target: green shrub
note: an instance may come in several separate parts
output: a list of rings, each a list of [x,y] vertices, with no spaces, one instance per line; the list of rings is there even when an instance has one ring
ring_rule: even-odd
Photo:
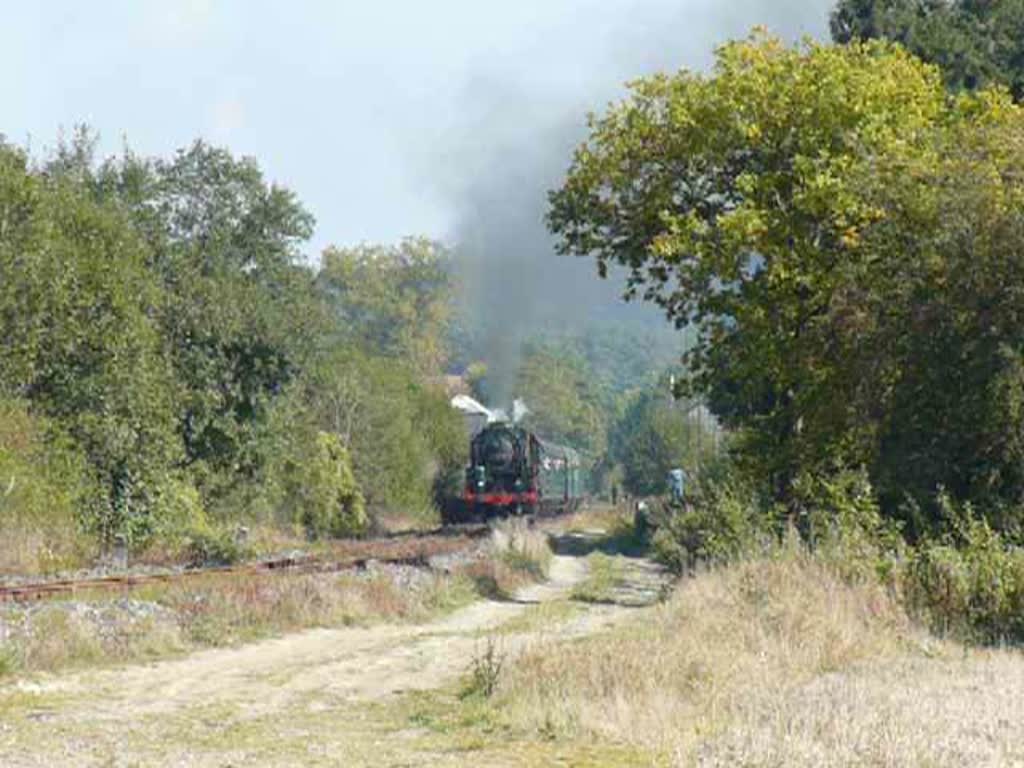
[[[60,570],[63,566],[74,567],[83,556],[79,522],[81,505],[92,491],[85,468],[84,456],[49,421],[30,412],[28,405],[20,401],[0,400],[0,518],[3,522],[4,532],[0,549],[0,570]]]
[[[655,558],[677,573],[692,569],[698,562],[711,563],[729,562],[764,547],[773,537],[775,514],[763,497],[725,458],[705,466],[688,491],[687,503],[678,507],[665,503],[660,513],[654,516],[660,520],[652,542]]]
[[[296,522],[304,528],[311,539],[326,536],[341,537],[359,535],[367,531],[369,523],[362,494],[355,480],[349,455],[339,436],[331,433],[319,432],[311,448],[310,455],[299,461],[293,461],[287,492]]]
[[[922,541],[911,557],[904,579],[904,592],[909,606],[935,630],[983,643],[1024,641],[1024,550],[1011,546],[967,505],[957,509],[947,498],[940,498],[940,506],[951,514],[951,532],[940,539]]]
[[[189,565],[195,567],[232,565],[243,559],[247,553],[239,543],[235,534],[226,529],[218,529],[203,525],[186,531],[184,535],[184,556]]]
[[[805,473],[794,482],[794,493],[799,511],[798,527],[804,540],[817,556],[835,569],[847,580],[867,580],[879,576],[888,579],[894,558],[904,547],[898,524],[883,518],[877,498],[866,470],[853,470],[842,468],[830,473]]]

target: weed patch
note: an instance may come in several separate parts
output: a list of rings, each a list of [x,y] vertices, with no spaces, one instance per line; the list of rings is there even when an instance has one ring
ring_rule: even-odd
[[[620,559],[616,556],[612,556],[599,552],[587,556],[588,574],[586,578],[575,586],[571,593],[571,599],[582,602],[592,603],[613,602],[615,590],[621,586],[624,580],[624,568]]]
[[[505,655],[500,649],[494,638],[488,638],[483,647],[478,649],[473,658],[468,679],[461,698],[467,698],[476,696],[488,699],[492,697],[498,689],[506,659]]]
[[[12,645],[5,643],[0,645],[0,679],[14,674],[19,669],[19,660],[17,651]]]

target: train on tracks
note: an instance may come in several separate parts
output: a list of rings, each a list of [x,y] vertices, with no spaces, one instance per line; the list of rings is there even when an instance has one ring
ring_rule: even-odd
[[[513,516],[548,516],[576,511],[583,502],[586,486],[585,470],[579,453],[573,449],[546,441],[522,426],[498,421],[486,426],[473,437],[470,444],[470,463],[466,471],[462,497],[445,506],[445,523],[453,523]]]

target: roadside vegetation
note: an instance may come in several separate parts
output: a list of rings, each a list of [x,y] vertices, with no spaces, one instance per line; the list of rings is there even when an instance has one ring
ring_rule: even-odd
[[[764,511],[754,507],[737,514],[741,496],[703,490],[704,515],[677,510],[672,524],[654,531],[649,552],[681,575],[674,589],[611,628],[572,640],[560,639],[552,627],[600,604],[616,605],[631,577],[621,548],[627,521],[620,513],[605,538],[590,540],[589,574],[568,596],[512,623],[491,642],[481,645],[459,688],[416,696],[400,705],[398,717],[429,729],[423,743],[439,750],[467,750],[482,762],[515,752],[529,765],[558,759],[590,760],[594,765],[721,765],[1006,764],[1024,757],[1009,713],[1018,712],[1024,659],[1003,641],[1016,639],[1004,633],[992,649],[992,622],[1000,617],[994,592],[1010,590],[1006,551],[986,535],[975,541],[910,549],[886,529],[861,476],[851,476],[841,489],[831,488],[809,515],[814,544],[784,520],[776,532],[763,526]],[[518,655],[503,654],[501,637],[534,626],[539,619],[549,631]],[[932,584],[936,572],[958,576],[959,585]],[[1019,609],[1006,602],[1000,610],[1019,618]],[[719,467],[714,477],[736,481]]]
[[[771,552],[698,571],[683,581],[664,603],[638,611],[611,630],[574,640],[542,639],[519,656],[496,665],[483,647],[459,694],[441,691],[406,703],[408,721],[430,727],[426,742],[438,749],[464,749],[483,762],[511,752],[524,756],[522,764],[542,765],[558,756],[604,766],[629,765],[933,765],[1010,764],[1023,756],[1012,718],[1020,709],[1022,659],[1015,651],[976,649],[935,635],[913,619],[897,593],[877,580],[852,580],[793,539]]]
[[[137,556],[196,552],[230,540],[239,526],[268,529],[297,540],[363,534],[373,514],[394,509],[430,518],[439,479],[461,471],[465,449],[462,426],[438,382],[444,370],[453,281],[443,246],[413,238],[394,247],[328,248],[320,267],[312,268],[300,248],[312,231],[313,220],[291,192],[265,180],[255,163],[198,141],[169,159],[140,157],[128,151],[118,158],[95,158],[95,137],[83,128],[40,162],[0,139],[0,488],[0,516],[6,529],[0,549],[0,572],[54,571],[89,565],[120,536]]]
[[[698,331],[676,394],[703,399],[728,435],[721,458],[685,450],[679,438],[667,454],[690,471],[690,504],[669,512],[654,543],[662,558],[680,572],[770,552],[790,532],[844,576],[881,579],[925,623],[968,639],[995,642],[1024,640],[1020,545],[1024,544],[1024,485],[1020,317],[1024,183],[1019,165],[1024,141],[1024,110],[1005,87],[1018,79],[1000,46],[990,47],[986,78],[972,78],[924,62],[882,37],[905,21],[933,36],[967,34],[969,17],[996,13],[959,2],[903,13],[903,3],[843,3],[834,16],[848,43],[786,45],[762,31],[719,48],[713,71],[654,75],[633,83],[629,97],[595,117],[562,186],[552,193],[549,221],[564,251],[630,270],[631,288],[658,304],[679,327],[694,322]],[[672,431],[663,427],[626,432],[632,472],[645,466],[644,444],[672,446]],[[655,398],[635,406],[656,424],[672,412]],[[929,55],[923,38],[912,36],[918,52]],[[1019,3],[999,12],[1020,19]]]
[[[452,555],[452,567],[439,571],[424,567],[377,565],[364,571],[333,574],[294,574],[204,575],[184,581],[140,587],[123,596],[101,593],[65,600],[0,607],[0,677],[158,659],[204,648],[230,646],[309,629],[360,626],[382,622],[419,622],[450,612],[481,598],[508,599],[523,586],[544,579],[551,557],[545,534],[511,522],[496,526],[492,538],[471,551]]]

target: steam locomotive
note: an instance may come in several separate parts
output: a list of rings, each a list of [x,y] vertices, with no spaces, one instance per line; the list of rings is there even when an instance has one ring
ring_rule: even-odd
[[[488,519],[513,515],[550,515],[574,511],[583,501],[585,482],[583,466],[578,453],[573,449],[548,442],[522,427],[506,423],[494,423],[485,427],[472,439],[470,447],[470,466],[466,469],[465,487],[459,504],[454,505],[447,516],[450,522],[477,519]]]

